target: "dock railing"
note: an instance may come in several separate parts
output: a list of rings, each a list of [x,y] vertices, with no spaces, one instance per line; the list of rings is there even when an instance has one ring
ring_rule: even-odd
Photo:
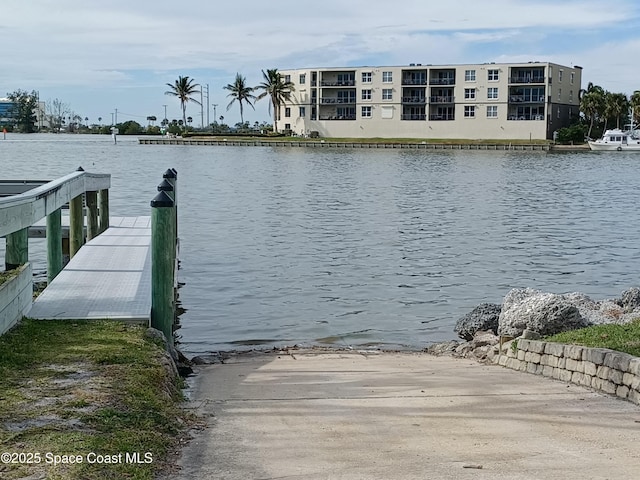
[[[0,198],[0,237],[6,237],[5,262],[5,270],[13,270],[29,263],[29,253],[28,248],[29,228],[46,217],[47,259],[47,278],[50,283],[63,268],[62,227],[61,209],[69,204],[69,254],[72,258],[85,242],[84,203],[87,209],[87,238],[91,239],[108,228],[109,218],[109,198],[108,191],[111,185],[111,174],[87,173],[81,167],[75,172],[47,183],[28,181],[15,181],[0,183],[0,196],[3,190],[11,195]],[[0,299],[0,335],[12,326],[30,305],[19,305],[19,314],[7,310],[6,302],[15,303],[12,299]]]

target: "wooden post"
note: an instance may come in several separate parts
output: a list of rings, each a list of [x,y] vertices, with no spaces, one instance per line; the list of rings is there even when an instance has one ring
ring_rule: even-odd
[[[6,270],[12,270],[28,262],[28,228],[24,228],[6,236],[5,267]]]
[[[109,189],[104,189],[99,191],[99,233],[104,232],[109,226]]]
[[[163,332],[169,344],[173,345],[174,296],[174,278],[175,272],[174,255],[175,247],[174,234],[172,230],[172,225],[174,214],[174,202],[165,192],[160,192],[151,202],[152,211],[151,218],[151,230],[152,290],[151,326]]]
[[[59,274],[63,267],[62,236],[61,213],[61,209],[58,209],[47,216],[46,227],[47,251],[47,280],[50,284],[54,278]]]
[[[86,191],[85,195],[87,211],[87,242],[99,234],[98,215],[98,195],[97,191]]]
[[[167,180],[173,187],[173,195],[172,197],[174,201],[175,230],[176,238],[176,242],[178,237],[178,218],[177,207],[178,209],[177,200],[177,172],[174,168],[166,170],[163,175],[163,179]]]
[[[71,259],[79,250],[84,242],[84,223],[83,200],[83,195],[81,194],[74,198],[69,203],[70,220],[69,235],[69,254]]]
[[[173,240],[174,244],[174,248],[172,250],[172,255],[175,263],[177,255],[177,225],[175,212],[176,208],[175,201],[175,192],[174,187],[170,181],[166,178],[164,178],[157,188],[159,192],[165,192],[174,203],[172,209],[174,210],[174,214],[171,220],[171,233]]]

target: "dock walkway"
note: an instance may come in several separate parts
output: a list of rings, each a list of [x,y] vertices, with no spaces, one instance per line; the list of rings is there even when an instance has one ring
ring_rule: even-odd
[[[139,217],[110,217],[110,228],[84,245],[44,291],[35,301],[28,316],[37,319],[115,319],[129,322],[149,323],[151,314],[151,219],[148,215]]]

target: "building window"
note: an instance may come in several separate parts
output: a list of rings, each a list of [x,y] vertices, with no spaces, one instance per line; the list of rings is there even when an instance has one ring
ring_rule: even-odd
[[[392,72],[388,71],[382,73],[382,79],[383,83],[390,83],[393,81],[392,78]]]
[[[465,99],[469,100],[471,99],[475,99],[476,97],[476,89],[470,88],[469,89],[465,88]]]
[[[498,81],[499,79],[499,70],[495,69],[491,69],[489,70],[488,71],[488,81]]]
[[[285,110],[285,117],[287,118],[291,116],[291,109],[290,107],[286,107]]]
[[[304,118],[306,113],[306,110],[304,106],[300,106],[302,107],[299,107],[299,116]]]
[[[370,106],[362,106],[361,109],[362,117],[364,118],[368,118],[372,117],[372,107]]]
[[[285,124],[284,129],[287,130],[291,130],[291,124],[287,124],[289,123]]]
[[[475,106],[465,106],[464,109],[464,117],[467,118],[474,118],[475,116]]]
[[[497,99],[498,97],[498,89],[497,87],[495,88],[488,88],[487,91],[487,98],[490,99]]]
[[[474,70],[465,70],[465,81],[469,82],[473,81],[476,81],[476,71]]]
[[[560,87],[558,90],[558,101],[561,101],[562,94],[562,90]]]
[[[559,76],[558,78],[559,82],[562,82],[563,78],[563,70],[560,69],[559,72]]]
[[[370,72],[362,72],[362,83],[372,83],[372,73]]]
[[[301,85],[306,83],[306,74],[300,74],[299,77],[299,82]]]
[[[291,82],[291,76],[289,75],[285,75],[284,78],[285,83]]]
[[[561,110],[559,106],[557,109],[557,118],[560,119],[561,117]]]
[[[393,98],[392,91],[394,90],[390,89],[382,89],[382,99],[385,100],[392,100]]]
[[[487,106],[487,110],[486,114],[487,118],[494,118],[498,117],[498,107],[496,106]]]
[[[572,72],[570,74],[570,82],[573,86],[574,82],[575,74],[576,73]]]
[[[372,90],[370,89],[363,89],[361,95],[362,100],[371,100],[372,98]]]
[[[569,102],[572,103],[573,101],[573,90],[570,90],[569,95]]]

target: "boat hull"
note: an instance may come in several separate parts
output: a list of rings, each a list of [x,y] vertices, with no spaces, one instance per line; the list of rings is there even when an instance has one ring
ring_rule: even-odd
[[[592,142],[588,142],[591,150],[598,151],[631,151],[640,152],[640,144],[624,144],[608,143]]]

